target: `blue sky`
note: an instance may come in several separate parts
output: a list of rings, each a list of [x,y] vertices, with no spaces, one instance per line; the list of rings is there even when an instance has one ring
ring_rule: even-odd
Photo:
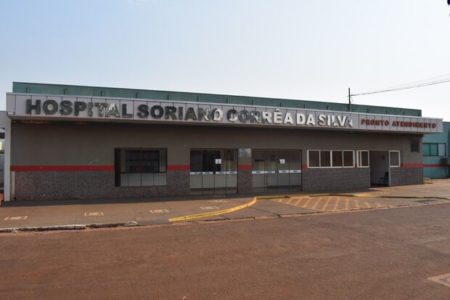
[[[2,0],[0,4],[0,93],[11,91],[11,81],[23,81],[200,92],[345,102],[348,86],[355,92],[364,92],[437,76],[450,79],[450,9],[444,0],[382,0],[372,1],[350,0],[333,1],[329,0],[184,0],[52,0]],[[356,103],[363,104],[396,106],[422,109],[425,116],[440,117],[450,120],[450,83],[426,88],[354,98]],[[0,100],[0,110],[5,108],[5,96]]]

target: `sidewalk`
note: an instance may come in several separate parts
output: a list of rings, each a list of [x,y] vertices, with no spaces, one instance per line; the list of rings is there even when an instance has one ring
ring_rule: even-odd
[[[150,200],[120,201],[88,201],[18,202],[4,203],[0,209],[0,231],[6,232],[22,230],[83,229],[87,228],[168,224],[179,221],[200,222],[243,219],[255,219],[296,216],[307,214],[332,213],[376,209],[384,209],[424,205],[450,203],[450,180],[436,180],[431,184],[382,188],[378,188],[362,193],[319,194],[313,195],[299,194],[259,197],[234,197],[220,198],[214,197],[206,198],[202,197],[186,199],[165,199],[161,201]]]

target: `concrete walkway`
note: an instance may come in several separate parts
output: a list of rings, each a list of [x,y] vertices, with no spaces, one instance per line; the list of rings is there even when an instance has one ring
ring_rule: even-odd
[[[274,197],[258,197],[256,201],[254,197],[232,198],[201,198],[185,200],[177,199],[166,199],[162,201],[116,201],[78,202],[74,201],[34,202],[20,202],[4,203],[0,209],[0,232],[36,230],[79,229],[119,226],[157,225],[174,223],[174,221],[203,222],[250,219],[288,217],[312,214],[350,212],[377,209],[386,209],[446,203],[450,202],[450,180],[436,180],[431,184],[383,188],[378,188],[362,193],[318,194],[314,195],[296,194]]]

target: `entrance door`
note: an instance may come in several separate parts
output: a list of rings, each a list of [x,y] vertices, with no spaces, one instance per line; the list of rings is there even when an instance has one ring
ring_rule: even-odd
[[[209,193],[237,193],[237,150],[233,149],[196,149],[191,151],[190,156],[190,190]]]
[[[254,189],[259,190],[257,189],[263,190],[279,188],[301,189],[301,150],[253,150],[252,153],[253,160],[252,167],[252,185]]]
[[[389,151],[370,151],[370,170],[371,186],[390,186],[390,178],[389,155]]]

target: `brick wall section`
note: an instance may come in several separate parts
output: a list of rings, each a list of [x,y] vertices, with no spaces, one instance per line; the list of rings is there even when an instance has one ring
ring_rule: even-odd
[[[248,194],[252,193],[252,174],[250,170],[240,170],[238,173],[238,183],[237,181],[238,187],[238,193],[241,194]]]
[[[370,172],[368,168],[331,168],[329,169],[308,169],[303,174],[303,191],[307,192],[338,191],[347,191],[368,189],[370,186]]]
[[[167,173],[167,186],[143,187],[115,187],[113,172],[15,172],[15,199],[20,200],[52,200],[99,199],[109,199],[156,198],[164,196],[177,196],[189,194],[189,171],[172,171]]]
[[[391,168],[391,185],[394,186],[402,185],[419,184],[423,184],[423,168]]]

